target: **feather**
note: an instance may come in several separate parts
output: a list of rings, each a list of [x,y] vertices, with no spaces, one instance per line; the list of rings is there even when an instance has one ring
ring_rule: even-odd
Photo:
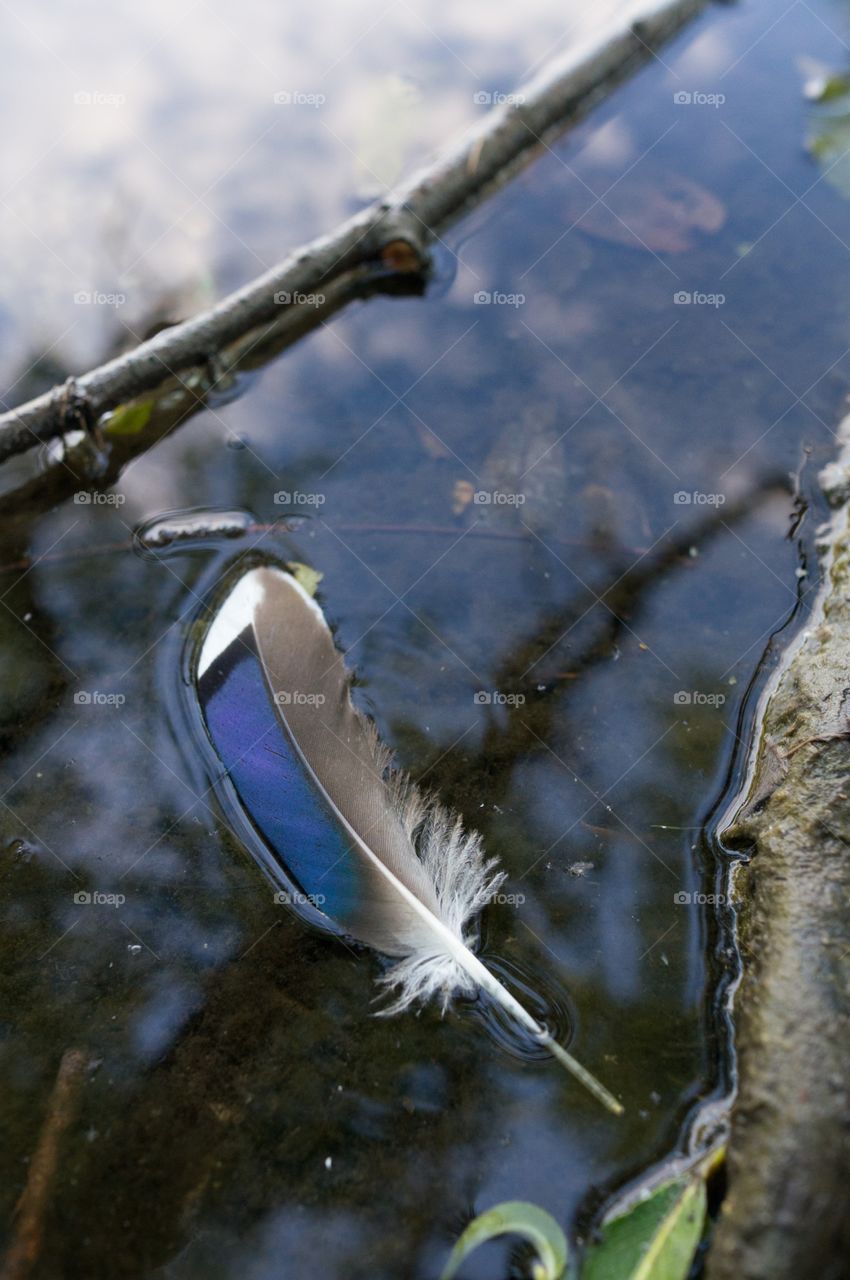
[[[466,832],[460,819],[397,771],[372,722],[355,708],[350,697],[351,679],[320,607],[291,574],[267,564],[243,573],[218,607],[196,654],[194,682],[207,734],[243,809],[278,869],[327,926],[392,959],[381,981],[396,992],[387,1014],[435,999],[445,1012],[453,998],[483,990],[613,1112],[622,1112],[621,1104],[573,1058],[484,965],[472,949],[471,924],[505,878],[484,855],[479,834]]]

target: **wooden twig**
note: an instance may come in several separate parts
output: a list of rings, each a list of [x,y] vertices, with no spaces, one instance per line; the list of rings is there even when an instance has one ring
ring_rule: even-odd
[[[0,1280],[26,1280],[38,1261],[42,1249],[44,1222],[51,1198],[59,1160],[61,1141],[77,1112],[82,1088],[89,1062],[88,1054],[78,1049],[69,1049],[63,1055],[47,1107],[47,1112],[35,1150],[30,1160],[26,1184],[16,1207],[14,1230],[10,1246],[0,1267]]]
[[[706,0],[648,0],[644,16],[554,59],[526,88],[492,110],[455,145],[385,198],[356,214],[330,233],[297,250],[268,272],[195,317],[164,330],[132,350],[73,380],[70,389],[56,388],[0,416],[0,461],[67,434],[83,417],[95,425],[102,415],[174,378],[208,365],[222,350],[279,321],[283,312],[302,309],[299,298],[324,294],[341,277],[360,271],[394,276],[428,272],[430,240],[445,226],[504,183],[542,142],[588,108],[703,7]]]
[[[652,548],[619,542],[606,550],[606,555],[614,560],[625,555],[638,558],[638,564],[630,569],[617,569],[617,581],[648,580],[677,560],[688,562],[692,548],[714,534],[724,525],[732,524],[747,516],[763,498],[787,491],[787,476],[767,472],[730,505],[709,513],[674,536],[668,535]],[[541,540],[527,528],[496,528],[486,525],[362,522],[323,520],[317,528],[348,535],[439,538],[456,540],[460,537],[493,541],[541,545]],[[134,537],[117,541],[23,556],[0,565],[0,576],[27,571],[37,564],[67,563],[103,555],[129,553],[138,543]],[[283,519],[270,523],[251,521],[239,527],[238,536],[276,533],[290,536],[297,535],[299,526]],[[600,548],[592,539],[547,532],[544,545],[599,552]],[[152,550],[160,553],[164,546],[179,548],[180,538],[176,536],[172,542]],[[210,550],[216,547],[215,535],[210,535]]]

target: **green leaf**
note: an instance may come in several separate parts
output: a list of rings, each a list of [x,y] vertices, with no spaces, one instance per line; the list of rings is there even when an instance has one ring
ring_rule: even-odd
[[[504,1234],[514,1234],[522,1236],[531,1242],[539,1255],[533,1270],[534,1280],[560,1280],[565,1271],[568,1255],[567,1241],[561,1228],[552,1216],[531,1202],[509,1201],[497,1205],[474,1219],[467,1227],[454,1246],[440,1280],[453,1280],[460,1266],[472,1251],[485,1242]]]
[[[676,1179],[661,1185],[648,1197],[623,1214],[608,1221],[603,1227],[600,1241],[588,1251],[581,1273],[581,1280],[685,1280],[701,1237],[706,1217],[706,1192],[703,1178],[696,1176]]]
[[[286,567],[302,588],[311,596],[315,596],[318,586],[324,575],[320,572],[301,562],[293,561],[287,563]]]
[[[121,405],[110,414],[104,424],[104,428],[109,435],[130,435],[137,434],[142,431],[149,421],[153,406],[153,401],[149,400],[133,404]]]
[[[830,102],[845,96],[850,90],[850,79],[847,75],[837,74],[827,77],[818,85],[815,100],[819,102]]]
[[[823,79],[815,88],[814,99],[810,107],[810,119],[812,128],[807,141],[809,153],[824,169],[823,177],[827,183],[833,187],[846,199],[850,199],[850,157],[846,154],[850,148],[850,78],[846,75],[833,75]]]

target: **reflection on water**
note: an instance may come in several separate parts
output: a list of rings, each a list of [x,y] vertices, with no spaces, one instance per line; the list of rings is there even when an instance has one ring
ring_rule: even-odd
[[[793,57],[839,61],[842,49],[813,14],[797,8],[770,29],[767,5],[713,13],[446,240],[455,279],[426,298],[375,298],[318,329],[228,403],[199,414],[127,469],[110,502],[70,502],[30,522],[9,517],[0,526],[3,742],[3,1209],[8,1222],[64,1051],[81,1048],[94,1063],[62,1153],[39,1275],[305,1278],[355,1278],[434,1277],[467,1216],[502,1198],[533,1199],[580,1231],[610,1190],[687,1143],[691,1118],[727,1085],[718,988],[734,964],[716,911],[698,898],[719,888],[701,825],[734,765],[740,712],[770,638],[794,623],[813,588],[788,529],[788,481],[811,446],[800,484],[809,501],[847,380],[842,200],[816,181],[800,145],[805,114]],[[622,1095],[628,1112],[615,1121],[550,1063],[523,1060],[475,1006],[385,1020],[372,1018],[379,961],[309,929],[282,906],[230,831],[180,715],[181,652],[212,588],[237,557],[255,552],[320,570],[319,597],[358,676],[356,695],[407,768],[460,810],[508,871],[512,901],[489,908],[481,927],[485,960],[562,1011],[576,1054]],[[166,38],[161,63],[175,100],[156,125],[162,145],[215,159],[254,141],[239,101],[220,103],[221,136],[175,104],[196,101],[195,64],[175,69]],[[320,150],[308,159],[303,136],[290,152],[288,230],[333,222],[352,186]],[[280,171],[258,145],[236,225],[242,239],[272,258],[280,247]],[[481,79],[513,82],[540,49],[532,14],[517,51],[491,25],[492,44],[454,44],[489,59]],[[226,522],[216,537],[144,539],[146,555],[134,554],[133,529],[162,515],[200,509]],[[584,187],[588,206],[614,184],[620,219],[640,214],[643,246],[614,235],[601,217],[574,231]],[[675,107],[673,92],[723,80],[725,108]],[[213,240],[201,240],[220,282],[254,267]],[[504,1273],[506,1249],[499,1244],[468,1262],[469,1278]],[[649,151],[665,199],[648,208],[640,158]],[[469,17],[436,5],[427,22],[446,37]],[[467,86],[451,55],[428,46],[445,82]],[[673,241],[670,192],[689,192]],[[371,70],[372,44],[335,81]],[[444,132],[446,104],[436,103],[426,144]],[[390,40],[412,50],[406,17]]]
[[[641,10],[641,0],[527,1],[521,14],[474,0],[459,6],[446,1],[323,0],[312,8],[247,0],[236,8],[225,0],[152,0],[143,7],[121,0],[105,9],[89,0],[71,11],[42,0],[13,0],[3,12],[5,65],[0,97],[5,119],[17,122],[5,139],[0,231],[3,289],[0,370],[5,387],[20,379],[28,391],[31,362],[41,356],[39,373],[55,369],[57,361],[84,367],[102,356],[104,343],[133,343],[153,324],[182,315],[273,265],[289,250],[340,219],[480,118],[493,94],[513,90],[548,57],[603,28],[612,14]]]

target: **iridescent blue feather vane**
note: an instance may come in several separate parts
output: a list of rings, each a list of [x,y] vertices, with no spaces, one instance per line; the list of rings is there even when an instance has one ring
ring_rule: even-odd
[[[286,877],[309,902],[318,903],[330,926],[394,960],[381,981],[397,993],[386,1013],[398,1012],[416,1003],[437,999],[444,1012],[453,998],[483,990],[613,1112],[622,1112],[621,1104],[555,1040],[479,960],[470,947],[469,926],[504,878],[484,856],[478,834],[465,832],[459,818],[422,793],[392,763],[371,722],[352,705],[349,676],[321,609],[291,574],[269,565],[251,569],[237,580],[214,615],[199,650],[192,676],[209,739],[229,778],[243,812]]]

